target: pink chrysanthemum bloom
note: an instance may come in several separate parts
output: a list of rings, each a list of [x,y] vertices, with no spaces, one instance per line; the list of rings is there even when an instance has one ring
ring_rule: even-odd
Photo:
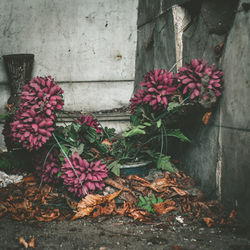
[[[105,185],[103,179],[107,177],[108,171],[105,164],[103,164],[99,161],[89,163],[84,159],[83,159],[75,152],[70,159],[71,165],[66,158],[65,160],[66,164],[63,164],[61,178],[63,179],[63,183],[68,187],[68,191],[72,192],[81,198],[90,193],[92,193],[96,190],[102,190]]]
[[[91,115],[84,115],[86,116],[80,115],[82,116],[75,121],[76,123],[85,124],[91,127],[95,128],[97,133],[102,133],[103,131],[97,119],[96,119]]]
[[[201,88],[203,87],[212,90],[217,97],[221,95],[222,82],[223,72],[218,70],[216,72],[214,69],[214,63],[212,66],[208,66],[208,62],[204,63],[203,59],[197,60],[199,59],[192,59],[190,63],[185,65],[184,67],[180,67],[176,76],[179,82],[178,88],[184,96],[189,96],[192,101],[199,100],[197,99],[202,98],[205,100],[209,97],[205,94],[201,96]],[[206,78],[208,78],[206,85],[204,83]],[[202,84],[205,85],[207,86],[202,86]]]
[[[20,108],[17,112],[14,118],[14,121],[10,124],[13,138],[16,141],[22,144],[23,147],[30,150],[34,149],[38,149],[49,140],[52,135],[51,133],[54,129],[54,127],[56,116],[56,111],[62,110],[63,104],[63,100],[62,96],[63,91],[53,79],[49,76],[50,77],[37,77],[28,83],[30,84],[25,85],[21,94],[21,99]]]
[[[154,70],[156,71],[147,73],[144,77],[145,81],[140,83],[140,87],[144,87],[144,92],[140,92],[138,91],[135,95],[135,97],[130,100],[132,105],[133,110],[137,105],[143,104],[147,104],[151,106],[155,110],[159,110],[166,109],[174,94],[177,88],[176,88],[175,84],[175,80],[173,72],[170,73],[166,70],[160,69],[156,69]]]
[[[59,157],[60,152],[58,148],[54,148],[48,155],[49,150],[47,148],[43,148],[33,153],[33,157],[32,161],[34,168],[35,166],[37,176],[42,178],[42,179],[45,183],[49,183],[58,184],[60,179],[59,180],[58,173],[60,172],[61,168],[61,163]]]
[[[134,97],[130,99],[130,103],[131,113],[134,113],[134,109],[138,106],[142,104],[143,104],[143,98],[145,97],[146,93],[146,91],[142,89],[139,89],[134,95]]]

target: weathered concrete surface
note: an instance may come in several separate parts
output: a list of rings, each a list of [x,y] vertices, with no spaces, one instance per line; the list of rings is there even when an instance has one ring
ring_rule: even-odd
[[[139,88],[138,87],[139,82],[143,80],[143,75],[154,68],[154,45],[153,47],[154,41],[154,34],[155,24],[151,22],[146,25],[145,25],[138,29],[138,40],[137,44],[136,61],[135,85],[135,89]]]
[[[7,101],[10,95],[10,90],[7,84],[0,84],[0,114],[4,112],[4,108],[7,103]]]
[[[176,60],[175,55],[175,35],[174,31],[172,11],[171,9],[167,10],[162,9],[163,4],[163,0],[152,1],[148,0],[146,1],[140,0],[138,10],[138,38],[136,54],[136,64],[135,85],[135,89],[138,89],[140,81],[142,81],[144,76],[147,72],[156,68],[160,68],[169,69],[174,65]]]
[[[59,81],[76,81],[117,80],[121,79],[126,80],[134,80],[134,74],[136,41],[137,0],[84,0],[86,1],[78,0],[73,1],[67,0],[11,0],[0,0],[0,7],[1,11],[0,20],[0,38],[1,44],[0,55],[14,53],[31,53],[35,54],[34,75],[53,75]],[[0,82],[8,80],[7,79],[1,58],[0,69]]]
[[[250,175],[250,168],[249,164],[250,158],[250,131],[242,131],[234,129],[222,128],[222,155],[223,159],[221,187],[222,193],[222,201],[229,207],[233,207],[237,209],[241,218],[247,223],[250,223],[250,217],[249,213],[250,205],[250,183],[249,179]]]
[[[224,250],[245,250],[250,248],[250,233],[249,228],[239,228],[235,227],[231,228],[225,227],[221,228],[217,227],[206,228],[194,222],[193,224],[184,226],[177,222],[172,226],[167,223],[167,217],[160,217],[156,222],[146,223],[133,222],[130,218],[116,216],[111,218],[103,217],[99,219],[85,218],[73,221],[68,220],[47,222],[45,223],[29,221],[25,222],[21,221],[16,221],[1,217],[0,232],[1,249],[24,249],[18,242],[19,237],[23,237],[28,242],[33,236],[35,239],[35,249],[41,250],[48,249],[54,250],[59,249],[65,250],[86,249],[107,249],[118,250],[122,249],[139,250],[150,250],[154,249],[161,250],[181,249]]]
[[[138,7],[138,19],[137,24],[139,27],[145,24],[154,20],[161,12],[162,0],[153,0],[155,1],[149,0],[139,0]]]
[[[33,53],[35,57],[33,76],[40,75],[50,75],[56,79],[65,91],[65,110],[76,111],[93,111],[117,108],[128,104],[133,91],[133,84],[135,72],[135,55],[137,36],[137,12],[138,0],[77,0],[73,1],[67,0],[0,0],[0,7],[1,11],[0,18],[0,92],[1,96],[0,103],[0,113],[2,113],[9,96],[6,71],[3,62],[2,55],[20,53]]]
[[[175,4],[181,4],[190,12],[191,22],[183,32],[183,62],[188,62],[193,58],[202,58],[210,64],[214,63],[225,72],[224,91],[221,100],[208,125],[195,126],[187,135],[191,137],[192,141],[185,151],[181,152],[183,166],[187,172],[199,182],[202,189],[207,195],[219,198],[230,208],[238,208],[241,217],[249,222],[250,216],[248,212],[250,208],[250,187],[249,183],[250,169],[250,154],[249,150],[250,140],[250,126],[249,105],[250,87],[249,83],[250,75],[250,30],[249,10],[242,8],[242,3],[250,5],[250,0],[244,1],[231,0],[226,3],[222,0],[199,1],[200,5],[197,6],[197,0],[181,2],[177,1],[162,1],[161,4],[152,1],[152,13],[147,13],[151,8],[144,6],[141,13],[139,1],[139,18],[148,23],[141,27],[139,31],[144,28],[143,36],[138,33],[138,37],[136,69],[136,82],[138,83],[137,73],[151,66],[159,65],[168,69],[162,62],[167,55],[175,59],[171,53],[175,50],[175,46],[170,43],[166,46],[155,56],[155,49],[161,40],[162,34],[155,28],[159,18],[159,13],[163,13]],[[153,43],[149,51],[141,49],[142,43],[141,39],[149,36],[145,27],[152,25],[155,33]],[[147,57],[151,57],[155,63],[144,61]],[[154,22],[149,20],[158,13],[158,15]],[[196,6],[194,11],[191,6]],[[148,19],[142,15],[148,15]]]
[[[65,105],[64,109],[68,111],[78,111],[89,112],[107,109],[111,109],[115,107],[121,107],[127,105],[128,101],[131,97],[133,89],[134,81],[125,81],[120,83],[116,82],[93,82],[69,83],[71,82],[64,83],[60,83],[61,88],[64,90],[64,95]]]
[[[190,24],[183,34],[183,62],[188,62],[193,58],[202,58],[210,64],[215,63],[219,68],[220,66],[221,52],[216,54],[215,47],[226,42],[227,33],[233,20],[234,6],[230,5],[230,2],[225,8],[222,0],[218,1],[212,0],[214,1],[203,1],[200,7],[200,11],[193,16]],[[221,153],[219,137],[221,117],[220,104],[214,116],[210,121],[209,126],[205,127],[201,124],[199,128],[194,128],[200,131],[192,137],[192,142],[188,150],[183,153],[182,159],[182,163],[185,170],[198,181],[199,180],[202,190],[208,195],[221,197]],[[232,16],[229,21],[228,15]],[[223,99],[226,95],[223,92]]]
[[[249,71],[250,65],[249,61],[250,51],[249,12],[241,11],[237,12],[232,28],[227,37],[227,33],[233,20],[232,13],[238,8],[235,5],[236,1],[231,1],[225,8],[224,1],[204,1],[201,8],[201,13],[190,27],[184,34],[184,52],[183,56],[187,59],[196,58],[203,58],[211,63],[215,62],[222,68],[225,74],[224,79],[224,89],[218,110],[210,122],[210,126],[200,129],[198,135],[194,137],[190,147],[186,152],[183,158],[183,164],[188,173],[195,177],[196,180],[200,180],[201,187],[208,194],[216,194],[230,208],[237,208],[241,217],[250,221],[249,211],[250,205],[249,197],[250,193],[250,187],[248,178],[250,175],[250,165],[249,167],[250,153],[249,149],[250,141],[250,121],[248,105],[250,93],[249,80],[250,76]],[[222,42],[225,42],[224,53],[221,61],[220,56],[214,52],[216,46]],[[238,9],[241,10],[241,3],[247,1],[240,1]]]
[[[250,55],[250,11],[238,11],[233,26],[228,37],[222,64],[225,75],[225,87],[221,103],[222,123],[221,121],[222,131],[222,155],[223,159],[222,178],[222,200],[230,205],[237,207],[244,219],[250,221],[249,208],[250,210],[250,184],[249,180],[250,172],[250,118],[249,114],[250,88],[250,63],[249,59]],[[246,3],[250,4],[250,0],[244,1],[240,0],[238,10],[241,10],[241,4]]]
[[[67,99],[65,108],[69,110],[72,106],[75,110],[80,110],[85,108],[83,104],[77,107],[76,103],[86,103],[86,98],[95,96],[96,88],[92,89],[91,84],[96,85],[95,82],[104,81],[104,85],[98,84],[99,90],[107,93],[107,88],[113,89],[115,84],[121,89],[122,96],[117,95],[116,99],[121,98],[121,103],[128,103],[132,88],[128,87],[125,94],[124,89],[124,81],[133,81],[135,69],[135,54],[137,35],[136,23],[137,19],[137,0],[111,0],[107,1],[101,0],[88,0],[84,1],[78,0],[72,2],[68,0],[39,0],[35,1],[29,0],[15,0],[11,1],[5,0],[1,0],[0,5],[1,12],[0,19],[0,39],[1,43],[0,54],[0,82],[7,83],[7,76],[3,64],[2,55],[16,53],[31,53],[35,54],[35,61],[34,65],[33,76],[40,75],[52,75],[58,82],[74,82],[74,88],[79,89],[79,88],[86,89],[86,81],[88,81],[88,92],[80,93]],[[107,102],[107,96],[102,102],[102,109],[116,108],[119,101],[112,101],[112,90],[109,97],[111,101]],[[99,102],[90,102],[86,109],[95,111],[100,107]],[[1,95],[0,109],[3,108],[2,100],[9,99],[5,90]]]

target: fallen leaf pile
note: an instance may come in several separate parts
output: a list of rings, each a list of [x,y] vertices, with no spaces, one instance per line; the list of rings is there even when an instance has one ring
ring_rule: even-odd
[[[54,192],[53,188],[46,184],[40,188],[40,180],[31,175],[29,175],[22,180],[24,181],[17,184],[12,184],[6,187],[0,189],[0,216],[7,215],[14,219],[19,221],[26,219],[32,220],[33,219],[40,221],[44,221],[48,222],[56,219],[61,220],[70,216],[71,218],[71,211],[67,205],[64,195]]]
[[[146,222],[151,221],[156,218],[156,215],[168,215],[167,219],[170,222],[180,215],[189,220],[193,220],[202,221],[209,227],[215,224],[231,224],[236,215],[236,211],[233,210],[229,217],[225,217],[221,204],[217,201],[204,201],[202,192],[196,188],[194,181],[183,173],[170,174],[166,171],[163,178],[157,178],[154,182],[150,182],[143,178],[133,175],[123,178],[106,179],[105,184],[113,187],[116,191],[112,195],[108,194],[103,196],[97,195],[88,195],[77,204],[77,212],[72,219],[81,218],[87,216],[91,216],[95,218],[102,215],[118,215],[131,217],[135,220],[142,222]],[[149,196],[153,194],[157,197],[161,197],[163,202],[151,205],[154,207],[155,216],[146,210],[136,207],[140,196]],[[115,202],[115,197],[123,200],[123,205],[119,207],[119,203]]]
[[[0,189],[0,217],[6,215],[16,220],[30,219],[42,221],[62,220],[66,218],[74,220],[88,216],[94,218],[101,216],[112,216],[117,215],[130,217],[139,222],[151,222],[157,219],[159,215],[164,215],[169,223],[175,222],[178,216],[184,219],[184,223],[187,221],[200,221],[209,227],[216,224],[229,225],[235,219],[236,213],[234,209],[229,216],[225,216],[223,209],[218,201],[204,201],[202,192],[196,188],[193,180],[182,172],[173,174],[165,172],[163,176],[152,182],[135,175],[131,175],[123,178],[119,177],[105,179],[106,189],[111,191],[104,195],[94,194],[90,194],[78,202],[71,199],[66,193],[58,192],[53,188],[47,184],[40,187],[40,181],[31,175],[24,178],[23,182],[16,184],[12,184],[5,188]],[[137,206],[139,200],[139,196],[145,197],[149,197],[153,195],[157,198],[161,197],[163,202],[152,204],[154,214]]]

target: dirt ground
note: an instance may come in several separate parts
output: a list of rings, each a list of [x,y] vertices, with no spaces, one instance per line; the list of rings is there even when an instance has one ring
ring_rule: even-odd
[[[218,227],[208,228],[196,222],[185,224],[176,221],[176,224],[169,226],[166,221],[165,217],[161,216],[157,221],[146,224],[135,222],[130,218],[116,216],[111,218],[103,217],[94,220],[89,218],[73,221],[63,220],[65,221],[44,222],[30,221],[20,222],[5,218],[0,218],[0,249],[25,249],[18,241],[19,237],[23,237],[28,242],[33,236],[35,239],[35,249],[63,249],[67,250],[74,249],[97,249],[101,250],[114,249],[169,249],[173,250],[190,249],[225,249],[241,250],[250,249],[250,227],[233,226],[220,228]]]

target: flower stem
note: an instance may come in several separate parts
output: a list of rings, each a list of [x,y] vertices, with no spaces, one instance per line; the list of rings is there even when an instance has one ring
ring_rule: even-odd
[[[84,186],[83,186],[79,176],[76,171],[67,155],[59,142],[54,133],[52,133],[53,136],[60,148],[62,152],[68,161],[68,162],[73,170],[79,181],[79,182],[81,185],[86,195],[88,194],[88,193]]]

